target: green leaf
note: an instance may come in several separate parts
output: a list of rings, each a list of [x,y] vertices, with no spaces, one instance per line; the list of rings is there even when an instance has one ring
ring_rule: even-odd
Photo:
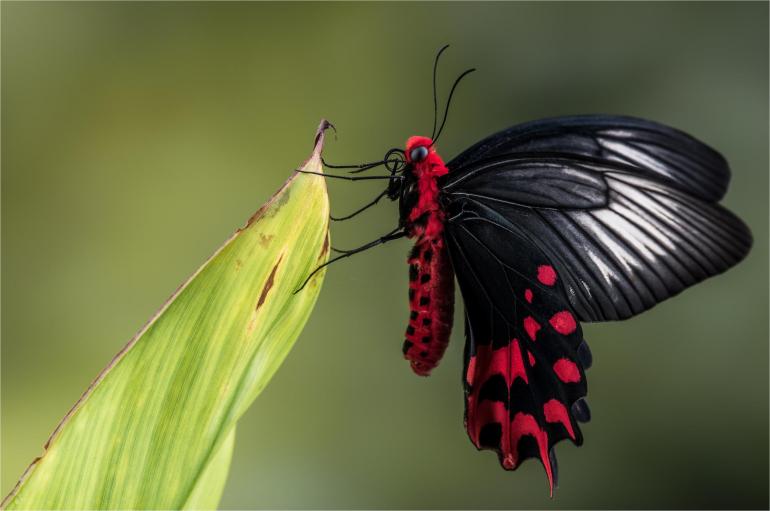
[[[2,506],[8,509],[215,509],[224,487],[234,443],[236,423],[282,363],[306,323],[318,295],[324,272],[318,272],[301,292],[294,293],[313,269],[328,259],[328,198],[323,177],[297,173],[172,296],[154,318],[119,352],[60,423],[45,446],[44,454],[32,463]],[[317,132],[315,150],[302,169],[322,173],[320,154],[327,122],[323,121]]]

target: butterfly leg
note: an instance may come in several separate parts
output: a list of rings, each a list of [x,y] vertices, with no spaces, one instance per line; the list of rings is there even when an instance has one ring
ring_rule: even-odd
[[[369,169],[378,167],[385,164],[387,162],[383,161],[371,162],[367,163],[350,165],[335,165],[327,163],[322,157],[322,162],[324,166],[328,168],[339,169],[355,169],[349,172],[352,173],[357,173],[365,171]]]
[[[320,172],[307,171],[298,169],[297,168],[296,172],[307,174],[319,175],[325,178],[333,178],[346,180],[351,181],[369,180],[398,179],[403,179],[403,176],[355,176],[357,177],[349,176],[344,176],[328,174]]]
[[[302,290],[310,279],[319,271],[325,267],[339,260],[367,250],[374,247],[406,236],[406,232],[399,230],[392,231],[378,239],[361,246],[355,249],[340,251],[341,255],[333,258],[313,270],[298,289],[294,291],[294,294]]]
[[[335,221],[342,221],[350,219],[356,216],[371,207],[377,204],[382,198],[388,194],[388,189],[385,189],[372,201],[352,213],[345,216],[339,217],[335,217],[330,214],[330,220]]]
[[[351,255],[358,253],[395,239],[398,239],[405,236],[405,232],[401,230],[401,227],[398,227],[378,239],[363,245],[354,249],[337,249],[332,246],[332,250],[337,253]]]

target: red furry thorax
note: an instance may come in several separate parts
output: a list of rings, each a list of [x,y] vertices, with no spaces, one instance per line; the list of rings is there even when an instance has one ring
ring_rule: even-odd
[[[413,136],[407,141],[406,148],[407,162],[412,164],[413,172],[417,180],[418,201],[411,211],[409,217],[409,221],[413,222],[427,213],[428,217],[423,231],[415,234],[423,234],[431,240],[440,241],[443,230],[444,215],[440,208],[438,201],[439,192],[437,178],[448,173],[448,170],[442,159],[437,153],[430,138],[418,136]],[[409,156],[414,148],[424,145],[428,150],[428,156],[420,162],[411,162]]]

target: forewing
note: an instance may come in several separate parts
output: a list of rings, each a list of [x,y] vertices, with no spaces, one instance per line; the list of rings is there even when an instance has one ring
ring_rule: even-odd
[[[477,448],[496,450],[503,468],[514,470],[527,458],[534,457],[542,461],[552,490],[556,475],[554,444],[568,438],[580,446],[582,437],[577,421],[588,419],[587,406],[582,398],[586,395],[585,370],[590,363],[590,355],[579,325],[570,309],[562,282],[547,255],[511,224],[498,221],[481,208],[450,221],[447,226],[447,241],[466,309],[466,342],[465,365],[466,427],[470,438]]]
[[[651,174],[668,182],[670,186],[709,202],[717,202],[723,197],[727,189],[730,173],[727,162],[718,152],[687,134],[676,129],[647,120],[623,116],[597,115],[579,115],[538,120],[514,126],[486,138],[460,154],[448,164],[451,179],[457,177],[474,164],[484,159],[494,159],[504,155],[533,152],[544,153],[559,153],[567,155],[589,157],[608,162],[615,162],[631,166],[643,174]]]
[[[626,166],[585,158],[527,154],[486,161],[471,168],[444,186],[444,202],[452,217],[465,217],[472,212],[512,225],[545,255],[561,277],[571,307],[580,320],[597,321],[624,319],[639,313],[692,285],[729,268],[745,257],[752,243],[751,234],[743,222],[724,208],[684,192],[667,181]]]

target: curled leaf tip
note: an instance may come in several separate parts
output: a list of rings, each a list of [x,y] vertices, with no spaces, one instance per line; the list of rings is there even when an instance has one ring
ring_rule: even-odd
[[[324,139],[324,134],[326,130],[330,128],[336,133],[336,129],[333,124],[326,120],[327,119],[322,119],[319,125],[315,136],[314,143],[314,149],[313,151],[314,155],[318,154],[322,151],[323,147]]]

